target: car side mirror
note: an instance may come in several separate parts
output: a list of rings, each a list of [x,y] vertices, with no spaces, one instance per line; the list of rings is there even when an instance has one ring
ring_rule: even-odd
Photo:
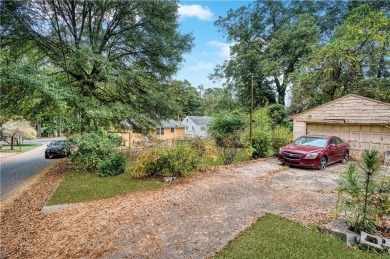
[[[334,144],[329,144],[329,148],[335,148],[337,146]]]

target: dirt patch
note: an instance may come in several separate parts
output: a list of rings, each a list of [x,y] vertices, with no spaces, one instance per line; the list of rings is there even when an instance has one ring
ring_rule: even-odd
[[[321,181],[315,181],[318,171],[291,169],[282,166],[274,159],[265,159],[206,172],[190,179],[172,183],[162,189],[92,202],[76,204],[54,213],[45,213],[39,212],[45,201],[62,176],[61,170],[67,165],[60,164],[45,176],[45,181],[39,181],[6,208],[2,209],[1,218],[2,252],[1,257],[36,258],[61,257],[152,258],[205,258],[211,256],[265,213],[271,213],[281,215],[305,224],[323,223],[335,208],[336,196],[332,191],[320,192]],[[322,172],[324,178],[335,175],[330,168]],[[310,181],[299,184],[299,175],[310,178]],[[298,180],[292,181],[293,177],[298,176]],[[259,181],[260,178],[268,181]]]

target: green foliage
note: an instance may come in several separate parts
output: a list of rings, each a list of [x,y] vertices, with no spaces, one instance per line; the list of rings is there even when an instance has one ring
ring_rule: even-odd
[[[136,164],[132,172],[133,177],[138,178],[143,178],[160,175],[177,177],[186,176],[191,172],[198,168],[202,159],[202,155],[198,148],[193,148],[190,144],[184,143],[176,143],[172,148],[162,149],[153,148],[144,150],[137,159]]]
[[[78,122],[80,132],[85,131],[89,132],[111,124],[117,124],[126,118],[137,126],[154,127],[154,122],[170,118],[178,113],[171,106],[172,97],[166,92],[161,82],[166,82],[178,69],[184,53],[191,51],[193,38],[190,34],[182,34],[179,30],[178,7],[176,2],[160,0],[150,1],[138,0],[128,1],[91,1],[87,0],[75,1],[64,0],[51,2],[7,1],[0,1],[2,50],[6,57],[1,64],[1,93],[7,95],[0,100],[0,109],[10,112],[12,107],[18,107],[18,113],[29,116],[50,118],[50,111],[56,111],[71,119],[73,131]],[[43,113],[39,108],[44,108]]]
[[[99,172],[99,176],[105,177],[109,176],[113,176],[124,173],[125,167],[126,158],[124,154],[118,153],[114,153],[109,156],[106,160],[100,162],[98,166]]]
[[[80,136],[78,135],[73,135],[68,138],[67,148],[72,151],[70,159],[74,166],[80,170],[93,171],[99,171],[99,173],[105,176],[114,173],[112,171],[121,172],[121,160],[122,162],[121,154],[115,154],[119,151],[115,149],[121,145],[122,139],[117,135],[92,132],[90,133],[86,133]]]
[[[388,209],[390,204],[390,196],[389,179],[384,176],[386,175],[378,176],[378,169],[380,168],[379,157],[379,152],[376,150],[363,150],[363,160],[360,172],[354,164],[349,164],[345,173],[338,179],[338,188],[339,196],[337,204],[338,211],[344,214],[342,216],[347,218],[354,228],[358,231],[364,231],[375,234],[377,231],[381,231],[380,226],[383,215],[388,213]]]
[[[250,131],[249,127],[246,128],[245,133],[245,138],[247,145],[249,149],[252,153],[252,158],[261,158],[269,156],[271,152],[272,147],[271,132],[271,125],[272,121],[268,115],[268,112],[266,108],[262,108],[254,111],[253,116],[253,124],[252,141],[252,145],[250,145]]]
[[[242,150],[242,145],[241,147],[242,139],[242,133],[239,131],[232,132],[234,133],[219,136],[216,140],[217,142],[218,140],[217,147],[217,151],[220,156],[222,160],[224,165],[227,165],[232,163]]]
[[[390,45],[390,21],[388,16],[384,13],[380,11],[373,11],[365,1],[362,5],[350,11],[347,18],[341,26],[335,28],[335,32],[328,44],[318,46],[295,74],[295,81],[292,91],[293,95],[292,108],[294,112],[299,112],[330,101],[350,93],[355,93],[385,101],[389,99],[388,88],[389,83],[388,77],[390,70],[389,54],[388,50]]]
[[[245,129],[247,122],[245,122],[245,117],[241,111],[237,110],[230,112],[225,112],[215,115],[212,119],[208,128],[208,131],[215,141],[217,146],[222,146],[228,144],[231,146],[242,147],[241,138],[232,139],[228,136],[234,135],[236,136]]]
[[[289,144],[293,139],[293,135],[291,130],[286,128],[282,126],[276,126],[272,131],[272,137],[271,135],[272,141],[272,146],[273,154],[276,155],[278,154],[279,150],[279,148]]]

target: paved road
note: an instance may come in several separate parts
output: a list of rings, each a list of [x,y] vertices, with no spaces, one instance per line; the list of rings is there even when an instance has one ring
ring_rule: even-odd
[[[3,200],[14,191],[17,187],[54,162],[57,159],[44,159],[44,151],[47,145],[52,139],[37,139],[39,140],[30,141],[29,143],[33,142],[38,143],[43,145],[37,148],[20,154],[16,154],[12,156],[6,158],[0,161],[0,199]]]

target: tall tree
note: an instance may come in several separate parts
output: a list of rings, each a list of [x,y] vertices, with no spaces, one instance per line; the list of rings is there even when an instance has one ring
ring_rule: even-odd
[[[390,75],[390,20],[382,11],[372,11],[368,5],[363,5],[351,11],[344,24],[338,27],[329,44],[318,48],[308,60],[297,74],[295,84],[293,88],[293,97],[292,108],[296,113],[301,111],[334,99],[349,93],[357,93],[377,99],[386,101],[390,101],[389,81]]]
[[[1,1],[1,28],[2,48],[20,53],[21,46],[34,50],[51,70],[51,75],[56,77],[60,87],[55,93],[62,95],[61,91],[69,93],[66,97],[67,103],[84,122],[95,124],[127,118],[139,124],[150,124],[155,120],[165,119],[170,111],[165,102],[167,98],[159,84],[176,72],[182,59],[182,54],[190,50],[192,46],[192,36],[188,34],[181,34],[178,30],[177,3],[173,1],[155,0],[114,1],[108,0],[91,1],[85,0],[77,1],[67,0],[61,1],[53,0],[31,1],[6,1]]]

